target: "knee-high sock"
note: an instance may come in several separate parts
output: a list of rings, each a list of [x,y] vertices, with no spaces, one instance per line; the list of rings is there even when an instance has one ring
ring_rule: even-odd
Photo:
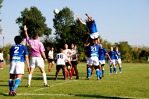
[[[44,84],[48,84],[47,83],[46,73],[42,73],[43,81],[44,79]]]
[[[102,77],[104,77],[104,73],[105,71],[103,67],[102,72]]]
[[[88,68],[87,73],[87,78],[90,78],[91,72],[91,68]]]
[[[119,66],[119,71],[122,72],[122,68],[123,67]]]
[[[13,90],[16,90],[20,84],[21,80],[22,79],[18,78],[15,80],[15,82]]]
[[[116,73],[117,72],[116,67],[115,65],[114,67],[114,72]]]
[[[100,76],[100,70],[98,69],[96,69],[96,74],[98,79]]]
[[[9,79],[9,87],[10,93],[12,91],[13,87],[13,80],[11,79]]]
[[[32,75],[30,73],[28,76],[28,85],[30,85],[32,77]]]
[[[110,67],[110,73],[112,73],[112,67]]]

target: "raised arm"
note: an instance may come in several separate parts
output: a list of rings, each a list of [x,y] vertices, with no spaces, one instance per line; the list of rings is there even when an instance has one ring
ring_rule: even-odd
[[[84,24],[86,23],[82,21],[79,15],[77,15],[77,17],[80,23]]]
[[[26,38],[28,38],[27,28],[25,24],[24,26],[24,29]]]
[[[92,17],[90,16],[86,13],[85,14],[88,18],[89,20],[93,21]]]

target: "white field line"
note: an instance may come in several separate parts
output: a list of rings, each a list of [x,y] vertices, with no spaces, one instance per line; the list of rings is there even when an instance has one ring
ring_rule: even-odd
[[[83,96],[87,97],[89,95],[86,96],[83,94],[84,95],[78,94],[39,94],[33,93],[29,93],[27,94],[16,94],[19,96],[27,96],[25,95],[30,96],[73,96],[82,97]],[[109,98],[112,97],[110,98],[114,97],[117,98],[115,97],[120,98],[124,98],[137,99],[149,99],[149,98],[136,97],[122,96],[109,96]],[[93,97],[101,97],[97,95],[96,95]],[[90,95],[92,96],[94,95]],[[89,96],[89,97],[90,97],[90,96]]]
[[[48,86],[50,87],[43,87],[35,90],[29,91],[23,94],[27,94],[31,92],[35,92],[41,90],[42,90],[53,87],[65,84],[71,82],[76,81],[78,80],[69,80],[71,81],[62,82],[64,83],[60,83],[53,85]]]

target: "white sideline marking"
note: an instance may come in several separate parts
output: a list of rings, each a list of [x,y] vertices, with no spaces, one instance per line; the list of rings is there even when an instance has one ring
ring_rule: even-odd
[[[31,92],[35,92],[40,90],[44,90],[44,89],[53,87],[67,83],[74,81],[78,81],[76,80],[69,80],[71,81],[62,82],[64,83],[60,83],[53,85],[48,86],[50,87],[45,87],[37,89],[32,91],[27,91],[29,92],[23,93],[26,94]]]
[[[23,96],[27,96],[25,95],[30,96],[44,96],[42,95],[46,96],[44,95],[49,96],[76,96],[80,97],[78,96],[82,97],[81,96],[81,94],[41,94],[31,93],[33,94],[30,93],[28,94],[18,94],[16,95]],[[109,98],[112,97],[110,98],[114,97],[121,98],[126,98],[139,99],[149,99],[149,98],[135,97],[121,96],[109,96]],[[95,97],[99,97],[100,99],[100,96],[96,95],[95,96]],[[91,97],[87,95],[86,97]],[[84,95],[82,95],[82,96],[86,96]],[[93,96],[92,94],[91,96]]]

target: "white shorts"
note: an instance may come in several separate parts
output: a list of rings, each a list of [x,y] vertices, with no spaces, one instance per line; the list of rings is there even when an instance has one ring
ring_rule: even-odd
[[[99,60],[99,63],[100,65],[105,64],[105,60]]]
[[[115,65],[116,63],[116,59],[113,59],[112,62],[109,60],[108,59],[108,63],[111,67],[111,65]]]
[[[121,64],[121,62],[122,64],[121,59],[117,59],[116,62],[116,64]]]
[[[98,57],[91,57],[87,59],[87,65],[92,66],[98,66],[99,64],[99,62]]]
[[[90,34],[90,38],[94,39],[98,38],[99,34],[98,36],[98,32],[92,34]]]
[[[24,62],[11,62],[10,64],[10,68],[9,73],[12,74],[24,74]]]
[[[36,66],[39,67],[44,67],[44,61],[42,57],[32,57],[30,61],[30,66],[31,68],[35,68]]]

